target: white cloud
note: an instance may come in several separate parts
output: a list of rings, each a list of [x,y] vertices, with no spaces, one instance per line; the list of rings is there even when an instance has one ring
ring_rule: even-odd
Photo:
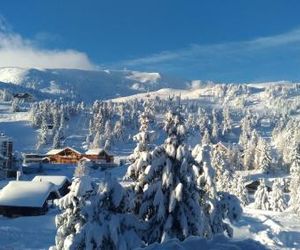
[[[166,51],[148,56],[124,61],[119,64],[126,66],[137,66],[161,64],[165,64],[170,62],[174,62],[178,60],[185,61],[196,62],[201,65],[211,63],[214,57],[221,58],[236,56],[236,57],[243,56],[253,56],[250,54],[254,52],[256,53],[263,50],[280,48],[289,45],[300,44],[300,29],[296,29],[282,34],[271,36],[261,37],[251,40],[247,41],[233,42],[223,43],[217,44],[205,45],[194,44],[188,47],[173,51]]]
[[[93,64],[85,53],[70,49],[66,50],[53,50],[45,49],[38,47],[36,41],[23,38],[22,36],[16,33],[12,32],[10,27],[6,23],[4,18],[0,16],[0,67],[8,67],[13,66],[13,67],[36,68],[66,68],[85,69],[89,70],[97,67]]]

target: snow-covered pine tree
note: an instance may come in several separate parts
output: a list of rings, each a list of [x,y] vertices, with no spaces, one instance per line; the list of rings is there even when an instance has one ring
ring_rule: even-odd
[[[249,204],[249,198],[247,190],[245,186],[245,181],[243,176],[239,174],[235,174],[233,180],[234,180],[233,185],[232,193],[238,197],[242,205],[244,206]]]
[[[224,194],[224,199],[218,196],[217,200],[214,196],[209,197],[209,193],[204,187],[203,180],[207,185],[207,187],[214,187],[213,181],[209,179],[210,173],[213,169],[206,166],[207,161],[202,168],[195,160],[188,148],[184,143],[186,135],[186,129],[184,125],[184,119],[178,111],[169,111],[166,115],[164,129],[168,136],[163,145],[156,147],[151,154],[151,165],[148,165],[142,174],[142,178],[138,178],[135,189],[138,196],[142,196],[141,202],[137,204],[136,210],[140,218],[144,219],[149,226],[143,239],[149,244],[156,242],[162,242],[175,237],[181,240],[193,235],[209,238],[216,233],[222,233],[226,230],[230,236],[231,232],[227,225],[223,220],[231,212],[236,215],[232,216],[238,219],[239,209],[235,205],[233,210],[226,201],[230,200],[228,194]],[[220,201],[224,202],[223,207]]]
[[[104,146],[104,150],[109,151],[111,148],[111,140],[110,139],[106,139],[105,142]]]
[[[57,109],[58,108],[54,108],[52,111],[52,120],[53,128],[51,129],[55,130],[59,128],[60,126],[60,120],[59,113]]]
[[[95,136],[93,141],[92,148],[100,148],[101,140],[101,136],[99,131],[98,130]]]
[[[80,160],[82,161],[79,161],[75,169],[74,173],[74,177],[76,178],[80,178],[84,176],[89,176],[90,172],[90,168],[88,162],[84,160]]]
[[[121,121],[117,120],[119,121],[116,121],[113,131],[113,133],[114,139],[118,141],[119,140],[124,140],[124,127]]]
[[[228,161],[229,161],[231,165],[233,170],[241,170],[243,169],[242,158],[242,154],[239,145],[234,143],[229,149],[228,152]]]
[[[107,120],[105,124],[104,132],[104,136],[106,140],[109,139],[109,140],[111,139],[112,131],[112,124],[110,120]]]
[[[264,140],[262,144],[262,147],[258,150],[260,150],[260,158],[259,160],[260,168],[263,172],[267,174],[270,173],[272,166],[272,162],[270,150],[268,143]]]
[[[18,112],[20,111],[20,107],[19,103],[20,105],[20,100],[17,98],[13,98],[12,102],[11,103],[11,112]]]
[[[300,169],[298,163],[299,165],[299,157],[298,159],[299,153],[299,146],[300,144],[295,145],[293,152],[293,160],[292,160],[290,172],[291,172],[291,179],[289,187],[290,195],[289,206],[295,213],[300,214]]]
[[[48,127],[45,117],[42,121],[42,124],[40,129],[39,132],[37,139],[37,143],[36,147],[38,151],[39,150],[41,146],[46,144],[47,143]]]
[[[223,181],[225,185],[229,188],[232,178],[232,170],[228,160],[228,156],[227,153],[222,150],[222,146],[218,145],[215,145],[212,152],[212,163],[211,163],[216,172],[216,182],[219,182],[223,177]],[[227,190],[224,185],[223,187],[226,189],[222,189],[219,191],[225,191]],[[223,174],[226,172],[226,173],[224,176]]]
[[[272,190],[269,194],[270,206],[271,210],[279,212],[281,212],[285,210],[287,206],[287,204],[284,196],[282,184],[281,185],[282,181],[283,180],[277,179],[273,182],[272,189]]]
[[[225,231],[229,237],[232,237],[233,231],[230,225],[223,220],[227,217],[231,223],[238,220],[241,216],[242,210],[240,203],[236,196],[222,191],[217,192],[215,181],[215,171],[211,164],[212,150],[211,145],[204,145],[199,153],[196,157],[195,160],[202,165],[202,169],[203,173],[199,176],[197,180],[197,184],[201,186],[202,192],[202,203],[205,207],[206,214],[209,218],[208,222],[210,230],[205,233],[207,233],[206,237],[209,238],[214,234],[219,234]]]
[[[241,128],[241,132],[239,140],[239,144],[245,148],[246,148],[249,141],[251,137],[251,116],[252,115],[248,114],[241,120],[240,124]]]
[[[167,131],[168,137],[163,145],[156,147],[152,153],[152,158],[151,165],[148,165],[144,172],[140,180],[136,185],[140,188],[136,188],[138,195],[142,195],[141,203],[136,204],[137,206],[138,215],[149,223],[149,229],[144,237],[145,241],[150,244],[154,242],[162,242],[170,238],[175,237],[182,240],[191,235],[200,235],[204,236],[204,230],[202,220],[202,214],[203,210],[200,205],[200,201],[201,197],[197,191],[194,173],[193,172],[190,154],[187,148],[183,143],[185,133],[185,129],[182,116],[178,113],[172,112],[167,112],[164,129]]]
[[[70,187],[70,192],[66,195],[55,202],[58,207],[64,212],[56,216],[55,221],[57,229],[57,233],[55,239],[56,245],[54,249],[60,250],[91,249],[93,248],[86,248],[82,243],[85,234],[84,225],[86,224],[88,216],[89,202],[90,197],[95,193],[95,184],[90,180],[92,179],[81,170],[79,177],[74,178]]]
[[[300,144],[299,142],[295,142],[293,146],[292,152],[291,155],[291,160],[290,173],[293,174],[294,172],[296,173],[300,171]]]
[[[150,115],[146,112],[144,112],[140,115],[139,119],[140,125],[139,133],[134,136],[133,140],[137,142],[136,148],[134,149],[133,154],[132,154],[128,157],[132,164],[129,166],[126,174],[126,178],[130,178],[133,180],[137,181],[138,177],[142,176],[142,174],[145,170],[145,169],[150,163],[151,156],[150,153],[151,147],[152,149],[151,143],[153,142],[154,136],[154,131],[149,130],[149,119],[148,115]]]
[[[218,191],[220,191],[232,193],[233,178],[232,174],[227,170],[229,169],[224,169],[218,177],[216,183],[217,192]]]
[[[145,245],[141,239],[140,235],[146,228],[146,223],[139,221],[135,215],[129,212],[128,204],[130,204],[130,199],[127,192],[117,181],[117,180],[106,174],[104,181],[99,184],[98,192],[91,198],[91,204],[85,225],[82,228],[82,236],[78,238],[77,243],[85,249],[124,250],[130,250]]]
[[[201,143],[203,145],[207,145],[211,143],[211,140],[210,135],[208,129],[205,129],[204,134],[202,138]]]
[[[53,145],[52,147],[56,149],[61,147],[61,143],[60,139],[61,135],[60,136],[60,131],[61,130],[57,129],[53,138]]]
[[[269,210],[270,209],[270,205],[268,191],[266,186],[265,181],[266,180],[262,179],[261,178],[260,183],[254,195],[255,200],[254,203],[254,207],[257,209]]]
[[[218,131],[220,131],[218,123],[216,119],[213,120],[212,129],[212,133],[211,135],[214,143],[217,143],[219,140],[219,136],[220,132]]]
[[[58,250],[96,249],[107,250],[130,250],[145,245],[141,239],[140,234],[146,230],[146,224],[138,220],[136,216],[129,212],[130,197],[127,191],[116,180],[107,174],[104,179],[99,185],[98,191],[95,191],[94,183],[91,183],[90,180],[84,173],[82,166],[77,166],[81,169],[78,172],[80,177],[75,178],[72,184],[70,193],[57,202],[61,209],[65,209],[63,213],[57,216],[56,221],[58,229],[56,239],[56,247],[51,248]]]
[[[232,121],[230,115],[229,109],[227,107],[223,109],[223,118],[222,135],[224,136],[231,132],[232,128]]]

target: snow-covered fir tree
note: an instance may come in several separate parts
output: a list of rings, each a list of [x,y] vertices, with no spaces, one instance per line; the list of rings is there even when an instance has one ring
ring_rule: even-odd
[[[269,210],[270,208],[269,196],[266,184],[264,179],[262,179],[261,178],[260,183],[254,195],[255,202],[254,200],[254,206],[256,209]]]
[[[19,112],[20,110],[20,100],[17,98],[13,98],[12,102],[11,103],[11,112]]]
[[[238,205],[231,207],[227,201],[235,199],[225,193],[217,197],[210,198],[208,194],[205,194],[204,183],[210,183],[209,178],[205,178],[210,171],[204,165],[203,169],[193,158],[188,148],[184,143],[186,135],[186,130],[183,117],[176,111],[169,111],[166,115],[164,128],[168,136],[164,144],[155,148],[151,155],[151,163],[146,168],[142,176],[137,178],[139,180],[135,185],[135,191],[137,196],[141,197],[141,202],[135,204],[135,210],[140,218],[147,222],[149,227],[143,238],[148,244],[155,242],[162,242],[175,237],[182,240],[192,235],[197,235],[205,238],[209,238],[216,233],[223,233],[225,229],[230,236],[231,234],[230,227],[222,220],[232,212],[234,215],[229,219],[238,219],[240,211]],[[214,202],[215,206],[210,205]],[[205,176],[203,172],[207,173]]]
[[[38,151],[41,147],[41,146],[46,144],[47,143],[48,133],[48,126],[46,120],[47,119],[43,119],[41,127],[38,134],[36,148]]]
[[[223,191],[217,191],[215,180],[215,170],[211,164],[212,160],[212,149],[211,145],[203,145],[202,150],[198,151],[198,155],[196,156],[195,160],[202,165],[203,172],[200,177],[197,181],[204,191],[203,194],[205,198],[203,200],[208,201],[209,205],[206,207],[209,214],[210,220],[210,224],[211,234],[215,234],[222,233],[226,230],[227,235],[231,237],[233,233],[232,229],[229,224],[225,223],[223,219],[228,218],[230,222],[238,221],[242,211],[240,206],[240,202],[237,197],[233,195]],[[195,150],[193,150],[193,154],[195,155]]]
[[[250,114],[248,114],[241,120],[240,124],[241,128],[241,133],[239,139],[239,144],[245,148],[246,148],[249,141],[251,137],[251,127],[252,129],[251,122],[251,118]]]
[[[291,155],[291,159],[290,172],[291,174],[296,173],[300,171],[300,143],[298,142],[294,142],[294,143]]]
[[[233,178],[233,183],[231,193],[232,193],[238,197],[240,201],[243,206],[248,205],[250,201],[249,200],[248,192],[245,186],[245,178],[240,174],[235,174]]]
[[[52,147],[56,149],[57,148],[61,148],[62,145],[61,144],[60,137],[61,139],[60,129],[57,129],[53,138],[53,143]]]
[[[219,141],[219,137],[220,131],[217,119],[215,119],[217,118],[213,119],[212,130],[211,136],[213,140],[214,143],[217,143]]]
[[[129,212],[128,205],[130,202],[127,191],[113,178],[109,175],[106,175],[103,181],[99,185],[98,191],[92,193],[89,197],[88,203],[86,200],[84,209],[77,210],[77,212],[82,221],[77,222],[75,232],[67,236],[64,242],[64,249],[86,249],[121,250],[130,250],[138,247],[142,247],[144,244],[139,235],[146,229],[145,223],[139,221],[135,215]],[[70,218],[75,217],[71,213]]]
[[[110,139],[106,139],[105,142],[104,146],[104,150],[109,151],[111,148],[111,140]]]
[[[119,121],[116,121],[113,131],[114,139],[118,141],[119,140],[124,140],[124,127],[121,121],[117,120]]]
[[[100,148],[101,146],[101,135],[99,131],[98,130],[95,136],[93,141],[92,148]]]
[[[216,186],[218,191],[230,192],[230,193],[232,192],[233,178],[232,174],[226,169],[222,171],[222,172],[218,177],[216,182]]]
[[[207,128],[204,130],[204,134],[202,138],[201,143],[202,145],[206,145],[211,143],[211,140],[209,132]]]
[[[300,169],[298,163],[299,165],[299,157],[298,159],[299,153],[299,144],[295,144],[294,147],[293,153],[294,155],[291,166],[290,170],[291,174],[291,178],[289,187],[290,195],[289,206],[295,213],[300,214]]]
[[[221,178],[222,178],[225,183],[223,183],[229,185],[230,182],[231,184],[232,174],[232,170],[228,160],[228,157],[227,152],[223,152],[225,151],[221,148],[224,146],[220,145],[215,145],[212,152],[212,165],[216,172],[216,180],[218,183]],[[228,180],[224,180],[227,178],[229,178]],[[227,173],[224,175],[225,171]],[[225,189],[222,190],[225,191]]]
[[[143,112],[139,117],[140,125],[139,133],[134,136],[133,140],[137,142],[136,148],[134,149],[133,154],[129,155],[129,159],[132,163],[128,168],[127,172],[126,177],[130,178],[134,180],[137,180],[139,176],[141,176],[145,169],[150,163],[151,157],[150,153],[151,147],[151,143],[153,142],[154,138],[154,131],[150,130],[149,129],[149,115],[147,112]]]
[[[223,111],[223,118],[222,131],[222,135],[224,136],[230,133],[232,129],[232,121],[230,116],[230,112],[228,108],[224,108]]]
[[[260,150],[260,154],[259,163],[260,169],[265,173],[270,173],[272,166],[272,160],[271,155],[270,148],[268,144],[264,139],[262,145],[258,150]]]
[[[61,250],[86,249],[93,249],[89,246],[86,248],[83,241],[86,231],[84,230],[84,226],[87,221],[89,211],[89,200],[95,191],[95,184],[91,180],[89,176],[85,174],[85,171],[80,171],[79,177],[74,178],[70,187],[70,191],[67,195],[60,199],[55,202],[62,211],[62,213],[56,216],[55,221],[57,229],[57,233],[55,239],[56,244],[54,249]]]
[[[90,172],[90,167],[88,162],[84,160],[80,160],[82,161],[79,161],[75,169],[74,173],[74,177],[76,178],[80,178],[84,176],[89,176]]]
[[[283,189],[282,180],[278,179],[276,179],[273,183],[272,187],[272,191],[269,194],[270,205],[270,209],[274,211],[281,212],[285,210],[287,206],[287,204],[284,196]]]

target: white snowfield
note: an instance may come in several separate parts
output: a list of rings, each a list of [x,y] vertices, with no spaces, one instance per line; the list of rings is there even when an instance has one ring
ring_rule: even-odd
[[[44,204],[47,198],[51,192],[56,191],[56,189],[53,183],[45,181],[43,182],[18,181],[17,181],[10,181],[7,186],[4,187],[0,192],[0,206],[6,206],[29,207],[42,207]]]

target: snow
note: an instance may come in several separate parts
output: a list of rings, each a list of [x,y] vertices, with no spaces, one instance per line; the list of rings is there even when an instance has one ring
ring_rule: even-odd
[[[234,239],[240,240],[250,238],[255,240],[266,246],[271,249],[300,249],[300,218],[296,215],[289,212],[276,212],[260,210],[256,209],[244,208],[243,215],[241,219],[238,223],[234,225]]]
[[[58,189],[62,187],[68,179],[66,176],[58,176],[42,175],[37,175],[31,180],[34,182],[49,182],[54,184]]]
[[[246,206],[240,221],[233,224],[234,230],[233,241],[220,236],[208,242],[201,239],[192,237],[183,242],[172,240],[162,244],[153,244],[145,249],[198,249],[200,245],[204,248],[223,249],[262,249],[266,247],[272,249],[300,249],[300,219],[290,211],[280,212],[275,212],[260,210]],[[56,229],[54,225],[54,217],[58,212],[51,208],[49,213],[43,216],[9,219],[0,216],[0,248],[25,249],[44,249],[54,244]],[[10,113],[10,103],[0,103],[0,131],[12,137],[14,142],[14,148],[23,152],[33,152],[35,148],[36,129],[32,128],[28,122],[29,116],[28,112]],[[166,99],[173,95],[180,95],[183,101],[196,100],[205,106],[213,107],[220,105],[217,100],[212,102],[207,99],[213,92],[209,86],[197,86],[191,90],[167,88],[146,93],[142,93],[131,96],[125,95],[138,92],[128,90],[122,93],[125,97],[113,100],[125,102],[135,99],[152,99],[157,96]],[[70,133],[67,134],[66,144],[79,149],[86,133],[84,122],[84,117],[80,117],[68,124]],[[58,167],[45,165],[42,174],[53,180],[59,175],[63,175],[72,178],[74,170],[74,165],[62,165]],[[149,81],[163,81],[163,76],[156,80],[154,76],[140,76],[135,79],[129,79],[125,77],[135,74],[128,71],[120,78],[116,76],[116,72],[112,71],[113,80],[108,84],[112,84],[114,80],[125,79],[129,81],[125,83],[128,89],[137,81],[140,86],[147,86]],[[253,102],[246,107],[259,112],[265,112],[266,105],[265,101],[266,95],[265,91],[257,93],[250,93],[246,100]],[[259,170],[238,172],[252,181],[262,178],[266,179],[266,184],[270,185],[272,178],[287,177],[286,173],[266,175]],[[132,144],[121,143],[116,145],[113,151],[117,158],[126,157],[132,150]],[[32,77],[27,79],[20,73],[19,79],[13,77],[13,71],[7,71],[6,80],[11,79],[16,84],[27,85]],[[63,88],[67,84],[56,80],[50,84],[47,90],[48,79],[45,80],[43,89],[48,92]],[[121,180],[127,170],[127,166],[107,170],[114,176]],[[98,181],[104,178],[105,172],[92,170],[92,179]],[[247,85],[263,91],[265,87],[277,83],[265,83],[257,85]],[[182,197],[179,185],[174,194],[177,203]],[[162,199],[163,194],[160,188],[156,193],[156,202]],[[264,127],[262,133],[266,134],[270,133],[270,127]],[[30,180],[35,176],[25,174],[22,178]],[[41,72],[37,70],[36,74],[48,73],[53,75],[54,71],[47,71]],[[0,188],[4,187],[8,180],[0,181]],[[207,176],[211,175],[209,165],[205,169]],[[159,82],[154,84],[158,89],[163,85]],[[229,102],[228,107],[235,108],[233,102]],[[98,153],[100,149],[89,151],[93,153]],[[92,90],[85,90],[85,95],[89,94]],[[299,119],[300,115],[295,113],[294,117]],[[96,93],[91,99],[102,94]],[[288,95],[284,101],[292,99]],[[124,180],[122,186],[129,185]],[[199,140],[196,135],[191,139]],[[165,182],[171,179],[165,176]],[[107,92],[112,93],[112,86]],[[78,76],[77,74],[69,72],[71,75]],[[58,69],[58,75],[63,73]],[[84,76],[84,72],[78,75]],[[112,98],[111,94],[106,98]],[[149,166],[149,173],[152,174]],[[80,81],[85,80],[80,77]],[[23,191],[23,187],[18,189]]]
[[[100,148],[96,148],[94,149],[90,149],[84,153],[87,155],[99,155],[100,153],[104,151],[104,149]],[[105,152],[107,152],[106,150]]]
[[[28,216],[24,217],[12,218],[0,217],[0,249],[13,249],[17,250],[26,249],[36,250],[47,249],[54,244],[55,240],[56,227],[55,226],[54,218],[58,211],[51,209],[46,215],[40,216]]]
[[[80,152],[70,147],[64,147],[66,148],[58,149],[53,149],[47,152],[46,155],[55,155],[60,153],[67,149],[69,149],[77,153],[77,154],[81,154]]]
[[[0,81],[3,82],[10,83],[21,84],[21,83],[26,76],[27,72],[27,70],[22,68],[12,67],[9,67],[5,68],[0,68]]]
[[[29,207],[42,207],[50,193],[56,190],[53,184],[49,182],[40,182],[18,181],[10,181],[7,186],[4,187],[0,192],[0,206],[6,206]]]
[[[184,81],[180,79],[176,79],[156,73],[152,73],[124,70],[110,70],[108,74],[108,70],[97,70],[93,71],[72,69],[32,69],[7,67],[5,68],[0,68],[0,82],[8,83],[7,88],[8,88],[13,84],[15,89],[19,89],[19,92],[26,92],[32,93],[34,97],[50,96],[56,98],[64,97],[66,99],[84,100],[90,103],[97,99],[107,99],[114,98],[120,95],[125,96],[135,94],[147,90],[157,90],[161,88],[173,86],[178,87],[183,86]],[[136,88],[131,87],[136,84]]]
[[[240,250],[258,250],[267,249],[263,245],[258,243],[253,240],[249,239],[237,241],[231,240],[223,236],[217,236],[211,240],[207,240],[196,237],[190,237],[182,242],[176,239],[169,240],[162,244],[156,243],[142,249],[149,250],[185,250],[200,249],[227,250],[233,250],[231,249]],[[141,250],[142,248],[138,249]]]
[[[49,151],[45,154],[48,155],[54,155],[58,154],[63,151],[65,150],[63,149],[53,149]]]
[[[142,83],[150,82],[153,83],[159,80],[161,77],[159,73],[155,73],[141,72],[133,71],[128,77],[127,75],[127,79],[129,79],[141,82]]]

